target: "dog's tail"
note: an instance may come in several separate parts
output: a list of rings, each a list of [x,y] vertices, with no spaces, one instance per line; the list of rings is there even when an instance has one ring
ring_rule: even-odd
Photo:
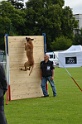
[[[34,65],[32,65],[30,69],[29,76],[31,75]]]

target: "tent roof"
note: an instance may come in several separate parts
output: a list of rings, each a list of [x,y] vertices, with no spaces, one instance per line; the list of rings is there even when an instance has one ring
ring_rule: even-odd
[[[71,47],[66,50],[60,53],[65,53],[78,52],[82,52],[82,46],[80,45],[72,45]]]

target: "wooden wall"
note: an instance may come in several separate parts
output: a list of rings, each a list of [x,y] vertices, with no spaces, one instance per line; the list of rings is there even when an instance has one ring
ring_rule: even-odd
[[[8,42],[9,58],[9,66],[10,82],[10,88],[11,96],[11,100],[19,99],[30,98],[37,97],[41,97],[42,95],[41,85],[40,74],[40,61],[43,60],[44,54],[44,37],[42,36],[28,36],[34,39],[32,42],[33,42],[34,50],[33,48],[33,53],[35,64],[32,72],[30,76],[29,75],[29,70],[27,71],[21,71],[20,68],[23,67],[24,64],[27,60],[26,53],[24,47],[24,43],[26,42],[25,38],[27,37],[25,36],[8,36]]]

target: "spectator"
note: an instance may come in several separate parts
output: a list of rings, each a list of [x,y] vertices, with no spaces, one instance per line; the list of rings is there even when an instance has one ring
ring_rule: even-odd
[[[4,69],[2,65],[0,63],[0,124],[7,124],[7,121],[5,117],[4,108],[4,97],[5,93],[7,90],[7,82]]]

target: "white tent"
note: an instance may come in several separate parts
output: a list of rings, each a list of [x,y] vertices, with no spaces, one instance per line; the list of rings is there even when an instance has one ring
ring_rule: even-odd
[[[82,65],[82,46],[80,45],[72,45],[70,48],[62,52],[59,52],[58,55],[59,63],[59,67],[81,67]]]

